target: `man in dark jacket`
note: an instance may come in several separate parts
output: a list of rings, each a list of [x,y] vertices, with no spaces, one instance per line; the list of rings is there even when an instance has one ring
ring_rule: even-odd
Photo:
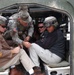
[[[44,23],[45,27],[46,25],[47,32],[46,30],[42,36],[44,36],[40,39],[36,41],[36,43],[29,44],[31,43],[27,42],[24,42],[25,45],[28,49],[29,47],[30,56],[32,60],[36,66],[40,66],[39,59],[39,58],[44,62],[48,64],[48,65],[56,63],[59,63],[64,57],[65,49],[64,51],[65,44],[64,46],[65,42],[64,44],[64,38],[62,32],[58,29],[57,28],[58,24],[57,19],[53,16],[52,16],[45,18]]]

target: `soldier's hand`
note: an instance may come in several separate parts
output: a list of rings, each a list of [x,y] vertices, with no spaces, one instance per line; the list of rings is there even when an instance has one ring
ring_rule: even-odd
[[[30,40],[30,36],[28,36],[23,40],[26,42],[28,42]]]

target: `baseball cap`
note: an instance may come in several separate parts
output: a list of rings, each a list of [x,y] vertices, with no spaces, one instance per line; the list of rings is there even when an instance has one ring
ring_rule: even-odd
[[[50,17],[46,17],[44,21],[45,22],[43,22],[45,27],[49,27],[52,26],[57,27],[58,25],[57,19],[53,16],[48,16]]]

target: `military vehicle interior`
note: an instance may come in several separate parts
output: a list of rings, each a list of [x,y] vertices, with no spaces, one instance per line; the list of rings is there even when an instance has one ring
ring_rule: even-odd
[[[42,5],[36,4],[24,4],[22,5],[27,5],[28,7],[28,13],[29,11],[31,18],[32,16],[34,28],[34,32],[33,41],[37,40],[34,38],[38,37],[37,34],[38,36],[38,32],[37,28],[38,30],[37,26],[39,22],[43,22],[46,17],[51,16],[55,16],[57,19],[59,24],[58,29],[59,27],[61,31],[62,31],[65,38],[65,43],[66,47],[65,48],[66,54],[66,58],[68,58],[69,54],[69,48],[70,34],[70,24],[69,19],[67,15],[63,13],[55,11],[50,8],[46,7]],[[15,4],[10,6],[9,6],[2,9],[0,11],[2,15],[8,18],[13,14],[17,12],[18,12],[18,8],[20,4]]]

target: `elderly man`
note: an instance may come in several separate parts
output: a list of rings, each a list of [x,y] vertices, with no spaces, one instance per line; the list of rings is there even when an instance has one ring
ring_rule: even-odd
[[[10,67],[11,66],[19,64],[21,62],[24,67],[26,70],[27,71],[28,71],[30,75],[32,74],[33,75],[33,72],[34,74],[35,75],[41,75],[39,73],[41,72],[40,68],[35,66],[34,64],[28,56],[25,51],[26,50],[21,49],[19,46],[15,48],[11,48],[6,42],[2,35],[6,30],[5,25],[6,18],[2,16],[0,16],[0,71],[2,71]],[[37,71],[38,73],[39,74],[35,74]]]
[[[22,4],[19,8],[19,12],[14,14],[13,15],[9,17],[8,28],[9,26],[10,34],[11,36],[13,41],[17,44],[22,44],[23,41],[30,41],[30,37],[31,38],[34,31],[34,29],[31,16],[29,15],[27,6],[24,6]]]
[[[33,62],[36,66],[40,66],[39,59],[39,58],[45,63],[49,65],[51,64],[58,63],[63,59],[64,59],[65,55],[65,49],[64,51],[65,45],[65,40],[62,33],[59,29],[57,29],[58,24],[57,20],[54,16],[50,16],[50,17],[45,18],[44,25],[46,26],[46,30],[48,31],[45,31],[42,38],[36,41],[36,43],[32,43],[32,44],[28,42],[24,42],[25,48],[26,46],[29,50],[30,54],[30,56]]]

